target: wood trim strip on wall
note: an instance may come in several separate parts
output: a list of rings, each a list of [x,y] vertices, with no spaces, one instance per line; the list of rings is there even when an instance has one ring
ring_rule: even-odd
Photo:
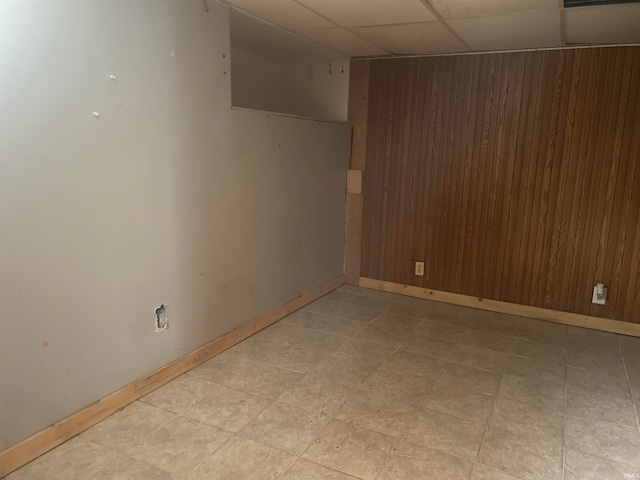
[[[362,174],[365,168],[367,141],[367,130],[369,103],[369,75],[370,65],[367,61],[351,62],[350,72],[348,117],[351,130],[351,151],[347,176],[347,191],[345,237],[345,282],[357,286],[361,273],[361,254],[363,211]]]
[[[140,398],[217,355],[277,321],[337,288],[345,282],[343,274],[262,315],[203,346],[187,354],[164,367],[134,382],[7,449],[0,452],[0,479],[43,454],[75,436]]]
[[[361,287],[377,290],[445,303],[525,317],[540,319],[573,326],[638,337],[640,337],[640,324],[625,322],[586,315],[558,311],[537,307],[510,303],[506,302],[435,290],[362,277],[359,283]]]

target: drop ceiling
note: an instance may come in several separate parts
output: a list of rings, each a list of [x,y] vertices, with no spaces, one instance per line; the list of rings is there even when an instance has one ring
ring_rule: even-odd
[[[563,0],[221,0],[232,7],[232,46],[281,62],[320,61],[359,57],[451,53],[587,45],[640,43],[640,1],[609,5],[563,8]]]

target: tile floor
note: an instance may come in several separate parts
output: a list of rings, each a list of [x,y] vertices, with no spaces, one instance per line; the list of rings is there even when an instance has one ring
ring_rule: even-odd
[[[348,479],[509,480],[619,480],[640,478],[640,339],[430,302],[353,287],[344,286],[159,389],[9,476],[8,479],[89,479],[93,480],[158,479],[210,480],[223,479],[344,480]]]

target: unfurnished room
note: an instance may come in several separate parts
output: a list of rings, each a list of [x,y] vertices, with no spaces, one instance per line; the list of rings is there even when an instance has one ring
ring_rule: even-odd
[[[29,480],[640,480],[640,0],[0,0],[0,479]]]

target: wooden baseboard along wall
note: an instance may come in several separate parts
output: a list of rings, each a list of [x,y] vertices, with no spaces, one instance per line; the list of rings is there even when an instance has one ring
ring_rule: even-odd
[[[50,450],[75,436],[140,398],[208,360],[261,330],[337,288],[345,282],[343,274],[266,313],[178,359],[166,366],[134,382],[9,448],[0,452],[0,479]]]
[[[540,319],[573,326],[586,328],[632,336],[640,337],[640,324],[625,322],[597,317],[553,310],[537,307],[511,303],[459,294],[406,285],[368,278],[361,277],[359,284],[362,287],[419,298],[468,307],[525,317]]]

